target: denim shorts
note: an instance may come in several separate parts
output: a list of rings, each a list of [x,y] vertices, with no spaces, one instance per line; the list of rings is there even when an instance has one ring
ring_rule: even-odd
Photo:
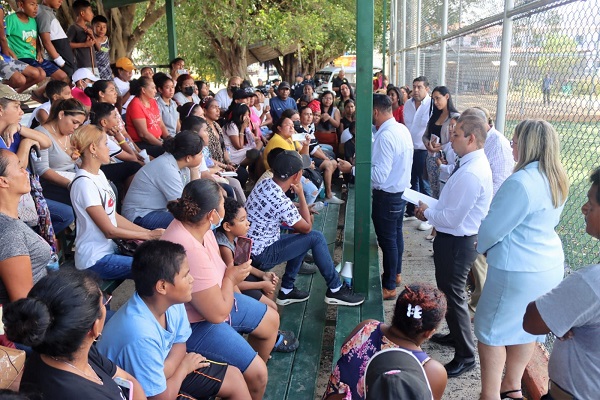
[[[234,303],[230,315],[230,320],[219,324],[214,324],[206,321],[191,323],[192,333],[186,344],[188,352],[196,352],[211,360],[227,363],[236,367],[243,373],[258,354],[243,337],[240,333],[249,333],[255,330],[263,319],[267,311],[267,306],[247,296],[234,292]]]
[[[47,60],[43,60],[40,64],[36,59],[30,58],[23,58],[19,60],[34,67],[41,68],[43,69],[46,74],[47,77],[49,77],[56,72],[56,71],[60,69],[54,62]]]

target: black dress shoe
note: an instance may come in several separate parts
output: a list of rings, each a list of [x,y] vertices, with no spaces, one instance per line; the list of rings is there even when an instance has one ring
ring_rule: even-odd
[[[457,377],[468,371],[472,370],[476,365],[475,361],[467,362],[454,359],[447,364],[443,365],[447,372],[448,377]]]
[[[442,335],[444,334],[435,334],[430,338],[430,342],[431,341],[438,344],[446,346],[450,346],[454,347],[455,343],[450,334]]]

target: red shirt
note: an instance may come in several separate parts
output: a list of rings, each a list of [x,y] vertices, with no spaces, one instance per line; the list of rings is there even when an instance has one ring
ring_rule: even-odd
[[[397,122],[404,124],[404,118],[403,113],[404,105],[402,105],[397,108],[397,109],[393,111],[393,115]]]
[[[157,103],[155,99],[150,99],[150,103],[149,107],[144,106],[142,102],[139,98],[135,97],[130,103],[127,108],[126,115],[126,129],[134,142],[141,142],[142,140],[138,134],[133,123],[133,119],[145,119],[148,132],[153,136],[157,138],[161,138],[162,132],[160,124],[161,120],[161,114]]]

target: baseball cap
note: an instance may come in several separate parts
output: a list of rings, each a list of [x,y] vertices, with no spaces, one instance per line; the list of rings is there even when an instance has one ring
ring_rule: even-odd
[[[285,88],[290,89],[290,84],[286,81],[282,81],[278,87],[278,90],[283,89]]]
[[[246,87],[248,88],[241,89],[237,89],[233,94],[233,99],[235,100],[247,98],[251,97],[256,96],[255,89],[252,87]]]
[[[136,70],[137,68],[129,58],[125,57],[120,57],[116,62],[116,67],[119,68],[123,69],[129,72],[130,71]]]
[[[300,156],[296,151],[290,150],[285,150],[275,158],[270,166],[274,176],[284,180],[289,178],[295,174],[303,169],[303,162]]]
[[[366,395],[366,400],[385,400],[400,399],[423,400],[433,400],[432,392],[424,370],[421,364],[415,356],[409,351],[399,348],[389,348],[376,353],[369,361],[364,374]]]
[[[73,73],[72,77],[72,81],[75,82],[80,81],[78,80],[88,79],[94,82],[98,81],[99,77],[95,76],[89,69],[85,68],[79,68]]]
[[[0,85],[0,98],[5,98],[10,100],[19,101],[23,102],[29,100],[32,96],[28,94],[22,94],[18,93],[11,87],[7,85],[1,84]]]

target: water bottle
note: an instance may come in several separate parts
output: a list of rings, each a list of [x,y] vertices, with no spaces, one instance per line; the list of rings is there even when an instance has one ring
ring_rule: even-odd
[[[313,211],[318,212],[322,210],[326,205],[327,204],[320,201],[319,202],[315,202],[312,207]]]
[[[57,254],[53,252],[52,251],[51,257],[47,265],[47,269],[50,271],[55,271],[59,269],[59,259]]]

